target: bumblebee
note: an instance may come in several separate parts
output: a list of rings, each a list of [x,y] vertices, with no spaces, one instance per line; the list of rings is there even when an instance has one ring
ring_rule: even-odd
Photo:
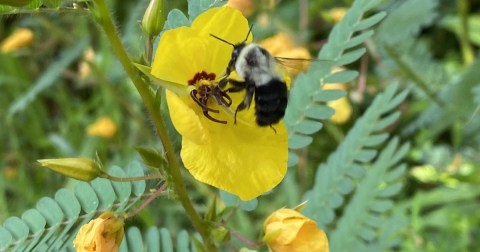
[[[242,101],[236,108],[234,119],[236,124],[236,117],[238,112],[249,108],[253,99],[255,102],[255,114],[257,126],[270,126],[279,122],[284,116],[288,100],[288,91],[284,75],[278,71],[276,59],[265,49],[256,43],[246,43],[247,39],[250,33],[250,30],[246,38],[242,43],[234,44],[229,42],[212,34],[210,35],[217,39],[233,46],[232,55],[225,72],[225,76],[219,81],[218,87],[223,91],[229,82],[232,85],[225,92],[239,92],[245,90],[245,95]],[[242,80],[231,79],[230,75],[234,70]]]

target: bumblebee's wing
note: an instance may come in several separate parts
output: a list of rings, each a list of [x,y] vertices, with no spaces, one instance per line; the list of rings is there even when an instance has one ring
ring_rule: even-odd
[[[310,62],[315,60],[317,59],[299,58],[293,58],[279,57],[275,57],[276,62],[280,65],[285,68],[285,72],[286,71],[290,74],[294,75],[307,70],[310,63]]]
[[[169,90],[170,90],[179,95],[188,95],[194,87],[184,84],[177,83],[160,79],[156,77],[151,74],[151,67],[143,65],[136,63],[134,63],[135,67],[138,69],[152,80],[156,85],[161,86]]]

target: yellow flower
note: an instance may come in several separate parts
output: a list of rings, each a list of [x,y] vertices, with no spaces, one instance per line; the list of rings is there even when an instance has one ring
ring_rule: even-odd
[[[89,223],[82,226],[76,236],[73,242],[73,245],[77,252],[117,252],[122,241],[124,233],[122,220],[115,217],[114,213],[110,212],[105,212],[96,219],[90,221]]]
[[[104,138],[111,138],[116,134],[117,128],[115,124],[110,117],[101,117],[87,128],[87,134],[91,136],[96,136]]]
[[[263,40],[258,43],[268,51],[269,53],[276,57],[279,57],[295,59],[311,59],[311,56],[309,52],[306,48],[297,46],[294,43],[291,37],[284,33],[280,33],[274,36]],[[303,61],[291,61],[285,62],[285,66],[287,71],[291,74],[297,74],[307,69],[309,65],[309,61]]]
[[[237,9],[242,12],[243,15],[245,16],[249,16],[254,12],[256,7],[254,1],[252,0],[228,0],[227,4],[226,2],[226,6],[228,6]]]
[[[346,12],[346,8],[340,7],[336,7],[338,8],[333,8],[328,11],[328,15],[332,20],[335,23],[339,23],[344,16]]]
[[[182,144],[181,157],[186,168],[198,180],[236,195],[243,200],[250,200],[270,190],[278,184],[285,176],[287,165],[287,132],[284,123],[273,125],[274,130],[268,127],[260,127],[255,124],[254,104],[247,110],[237,113],[237,121],[235,125],[232,112],[243,99],[244,92],[232,93],[228,94],[232,101],[232,107],[221,106],[212,96],[204,95],[206,106],[213,111],[208,111],[209,120],[200,107],[189,95],[179,95],[168,90],[166,94],[170,115],[175,128],[182,136]],[[222,76],[230,59],[233,47],[209,35],[213,34],[232,43],[239,43],[245,40],[249,30],[248,22],[239,11],[229,7],[212,8],[198,16],[191,27],[182,27],[167,31],[162,36],[157,49],[151,73],[157,78],[194,87],[199,93],[213,90]],[[223,121],[221,123],[212,120]]]
[[[90,47],[83,52],[83,55],[81,60],[79,63],[78,67],[78,71],[79,79],[82,80],[86,80],[89,75],[91,74],[92,70],[90,64],[90,62],[93,62],[95,58],[95,51]]]
[[[327,105],[335,110],[335,114],[328,119],[336,124],[343,124],[348,121],[352,114],[352,106],[350,102],[346,96],[339,99],[327,102]],[[347,89],[347,85],[344,83],[329,83],[322,86],[323,90],[343,90]],[[345,70],[342,68],[337,68],[332,69],[332,72],[336,72]]]
[[[0,51],[7,53],[19,48],[25,47],[31,44],[32,41],[34,36],[32,31],[29,29],[25,28],[21,28],[16,30],[13,33],[3,41],[0,46]]]
[[[282,208],[271,214],[266,220],[264,224],[264,229],[265,235],[263,239],[269,247],[270,251],[279,252],[301,252],[305,251],[318,252],[328,252],[329,250],[327,237],[323,230],[317,228],[316,223],[293,209]]]

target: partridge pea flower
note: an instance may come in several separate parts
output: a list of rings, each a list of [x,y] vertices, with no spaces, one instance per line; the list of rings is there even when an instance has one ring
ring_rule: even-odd
[[[319,229],[314,221],[306,217],[294,209],[282,208],[271,214],[266,220],[264,224],[264,229],[265,235],[263,239],[267,244],[270,251],[279,252],[301,252],[305,251],[320,252],[329,252],[328,240],[326,235],[323,230]]]
[[[217,85],[231,58],[232,46],[212,37],[211,34],[235,44],[244,41],[250,29],[246,19],[239,11],[229,7],[212,8],[198,16],[193,22],[191,27],[181,27],[164,32],[160,40],[152,67],[151,74],[157,78],[169,82],[183,84],[192,90],[189,95],[167,90],[166,95],[170,115],[175,128],[182,136],[181,158],[185,166],[195,179],[236,195],[243,200],[250,200],[270,190],[278,184],[285,176],[287,165],[287,133],[285,125],[281,123],[267,127],[260,127],[255,124],[254,104],[247,110],[237,113],[237,121],[234,125],[233,112],[243,99],[245,92],[228,93],[219,89]]]
[[[82,226],[73,242],[73,245],[77,252],[117,252],[122,241],[124,233],[123,226],[123,222],[115,217],[114,213],[110,212],[105,212],[98,218],[90,221],[89,223]]]

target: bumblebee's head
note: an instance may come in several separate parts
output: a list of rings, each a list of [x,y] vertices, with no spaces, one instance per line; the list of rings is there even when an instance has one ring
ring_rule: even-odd
[[[241,51],[245,48],[246,44],[247,43],[243,42],[239,44],[233,46],[234,48],[232,52],[231,58],[231,62],[236,62],[239,56]]]
[[[231,62],[232,61],[236,61],[240,53],[247,43],[246,42],[251,32],[253,25],[251,25],[248,32],[246,37],[242,42],[235,44],[234,44],[219,37],[213,34],[209,34],[213,37],[225,43],[230,45],[234,48],[232,52]]]

